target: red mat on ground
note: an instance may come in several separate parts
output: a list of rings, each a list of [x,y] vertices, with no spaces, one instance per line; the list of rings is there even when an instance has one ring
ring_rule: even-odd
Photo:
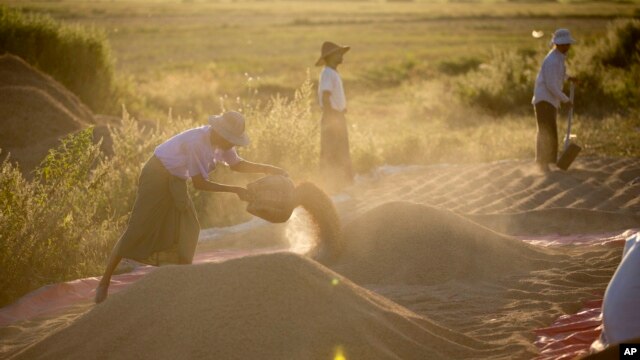
[[[17,322],[43,316],[51,316],[75,304],[93,300],[95,296],[95,290],[99,282],[100,277],[91,277],[67,282],[44,286],[24,296],[14,303],[10,305],[0,309],[0,327],[8,326]],[[266,253],[280,251],[284,249],[262,249],[260,250],[239,250],[219,251],[197,254],[194,258],[194,264],[212,262],[217,262],[259,253]],[[137,267],[131,272],[113,276],[109,290],[110,294],[119,292],[155,269],[153,266],[142,265]]]
[[[601,313],[602,299],[585,303],[585,307],[579,312],[575,314],[564,315],[558,318],[551,326],[535,330],[537,337],[535,344],[540,350],[540,356],[535,359],[540,360],[563,359],[572,359],[579,356],[588,354],[591,344],[599,337],[602,327],[602,320]]]
[[[617,246],[623,246],[625,242],[626,238],[638,232],[638,229],[634,229],[621,232],[614,232],[594,234],[557,235],[530,236],[524,235],[515,237],[533,245],[546,247],[551,246],[582,245],[589,246],[589,245],[598,246],[604,245]]]
[[[571,359],[588,354],[591,345],[600,335],[602,328],[602,301],[604,293],[596,295],[601,299],[586,302],[583,309],[579,313],[560,316],[551,326],[535,330],[537,337],[535,344],[540,350],[540,355],[535,360],[560,360]],[[569,237],[553,236],[538,237],[534,238],[528,237],[519,237],[523,240],[532,244],[544,246],[581,245],[588,246],[592,245],[599,246],[624,246],[626,238],[636,233],[638,230],[628,230],[622,233],[594,234],[577,235]]]

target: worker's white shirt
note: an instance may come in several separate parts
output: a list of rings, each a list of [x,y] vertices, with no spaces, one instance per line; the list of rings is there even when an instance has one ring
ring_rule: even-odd
[[[154,154],[171,174],[184,179],[190,178],[196,175],[200,174],[206,179],[209,173],[215,169],[217,163],[223,163],[232,166],[238,163],[242,160],[236,152],[235,147],[225,151],[212,146],[210,139],[211,126],[206,125],[201,127],[190,129],[174,136],[162,144],[156,147]]]
[[[546,101],[552,104],[554,107],[559,108],[561,103],[570,101],[569,97],[561,91],[566,78],[565,57],[561,52],[554,48],[547,55],[544,60],[536,79],[533,99],[531,104],[535,104],[541,101]]]
[[[321,72],[318,87],[318,93],[319,103],[322,108],[324,107],[322,95],[324,91],[329,91],[331,94],[330,98],[331,106],[334,110],[343,111],[346,109],[346,99],[341,78],[338,72],[331,67],[325,66]]]

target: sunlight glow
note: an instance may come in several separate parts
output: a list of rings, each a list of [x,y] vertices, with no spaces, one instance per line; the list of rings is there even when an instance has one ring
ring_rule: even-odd
[[[285,236],[289,243],[289,250],[297,254],[306,255],[314,248],[316,244],[314,236],[314,227],[308,213],[303,208],[296,208],[293,212],[289,220],[287,221],[285,231]]]
[[[338,346],[335,351],[335,355],[333,360],[346,360],[346,358],[343,351],[342,346]]]

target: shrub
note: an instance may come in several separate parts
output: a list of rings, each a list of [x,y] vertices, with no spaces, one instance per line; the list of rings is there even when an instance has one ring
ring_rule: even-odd
[[[477,70],[482,63],[480,59],[473,57],[463,57],[458,59],[448,60],[441,61],[438,65],[438,70],[443,73],[449,75],[462,75],[474,70]]]
[[[65,25],[55,21],[51,17],[39,15],[24,15],[19,11],[0,5],[0,54],[7,52],[17,55],[35,67],[50,75],[74,93],[95,112],[112,112],[116,110],[115,105],[115,85],[113,69],[113,62],[108,44],[104,33],[93,28]]]
[[[100,156],[99,146],[92,144],[91,128],[64,139],[58,149],[52,150],[37,170],[37,178],[32,181],[26,181],[17,168],[4,160],[0,174],[0,246],[0,271],[3,275],[0,281],[0,304],[4,304],[23,293],[50,282],[74,278],[89,273],[94,273],[102,262],[108,245],[106,240],[117,230],[118,221],[104,216],[105,196],[97,196],[92,169],[96,166]]]
[[[610,24],[606,36],[600,39],[592,47],[577,48],[577,52],[575,68],[577,77],[583,81],[576,91],[576,106],[595,116],[601,117],[614,113],[625,113],[640,108],[640,59],[640,20],[633,19],[617,21]]]
[[[524,51],[506,51],[500,52],[494,51],[489,62],[480,65],[478,70],[468,74],[457,81],[457,92],[466,103],[486,110],[495,115],[503,115],[509,113],[520,113],[530,110],[530,105],[536,73],[536,62],[530,52]]]
[[[423,78],[428,77],[429,70],[428,66],[411,56],[407,56],[403,60],[381,65],[375,65],[368,68],[361,74],[360,78],[362,79],[363,83],[372,87],[394,87],[415,78]]]
[[[604,66],[628,69],[635,64],[640,63],[640,20],[635,19],[618,21],[611,24],[608,29],[607,36],[596,44],[593,59],[597,61]]]

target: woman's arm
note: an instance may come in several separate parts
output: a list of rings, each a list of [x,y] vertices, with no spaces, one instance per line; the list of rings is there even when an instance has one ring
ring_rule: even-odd
[[[276,175],[288,176],[286,171],[278,167],[272,165],[257,163],[250,162],[245,160],[241,160],[241,161],[234,165],[230,166],[233,171],[245,173],[262,173]]]
[[[562,84],[564,80],[565,75],[562,70],[563,69],[562,64],[558,60],[554,59],[554,61],[545,61],[542,66],[542,70],[544,82],[545,87],[557,98],[563,103],[566,103],[570,101],[569,97],[562,92]]]
[[[248,201],[249,195],[248,190],[242,187],[221,184],[209,181],[199,174],[200,175],[193,176],[192,179],[193,184],[196,189],[204,191],[217,192],[226,192],[235,193],[240,199],[244,201]]]

